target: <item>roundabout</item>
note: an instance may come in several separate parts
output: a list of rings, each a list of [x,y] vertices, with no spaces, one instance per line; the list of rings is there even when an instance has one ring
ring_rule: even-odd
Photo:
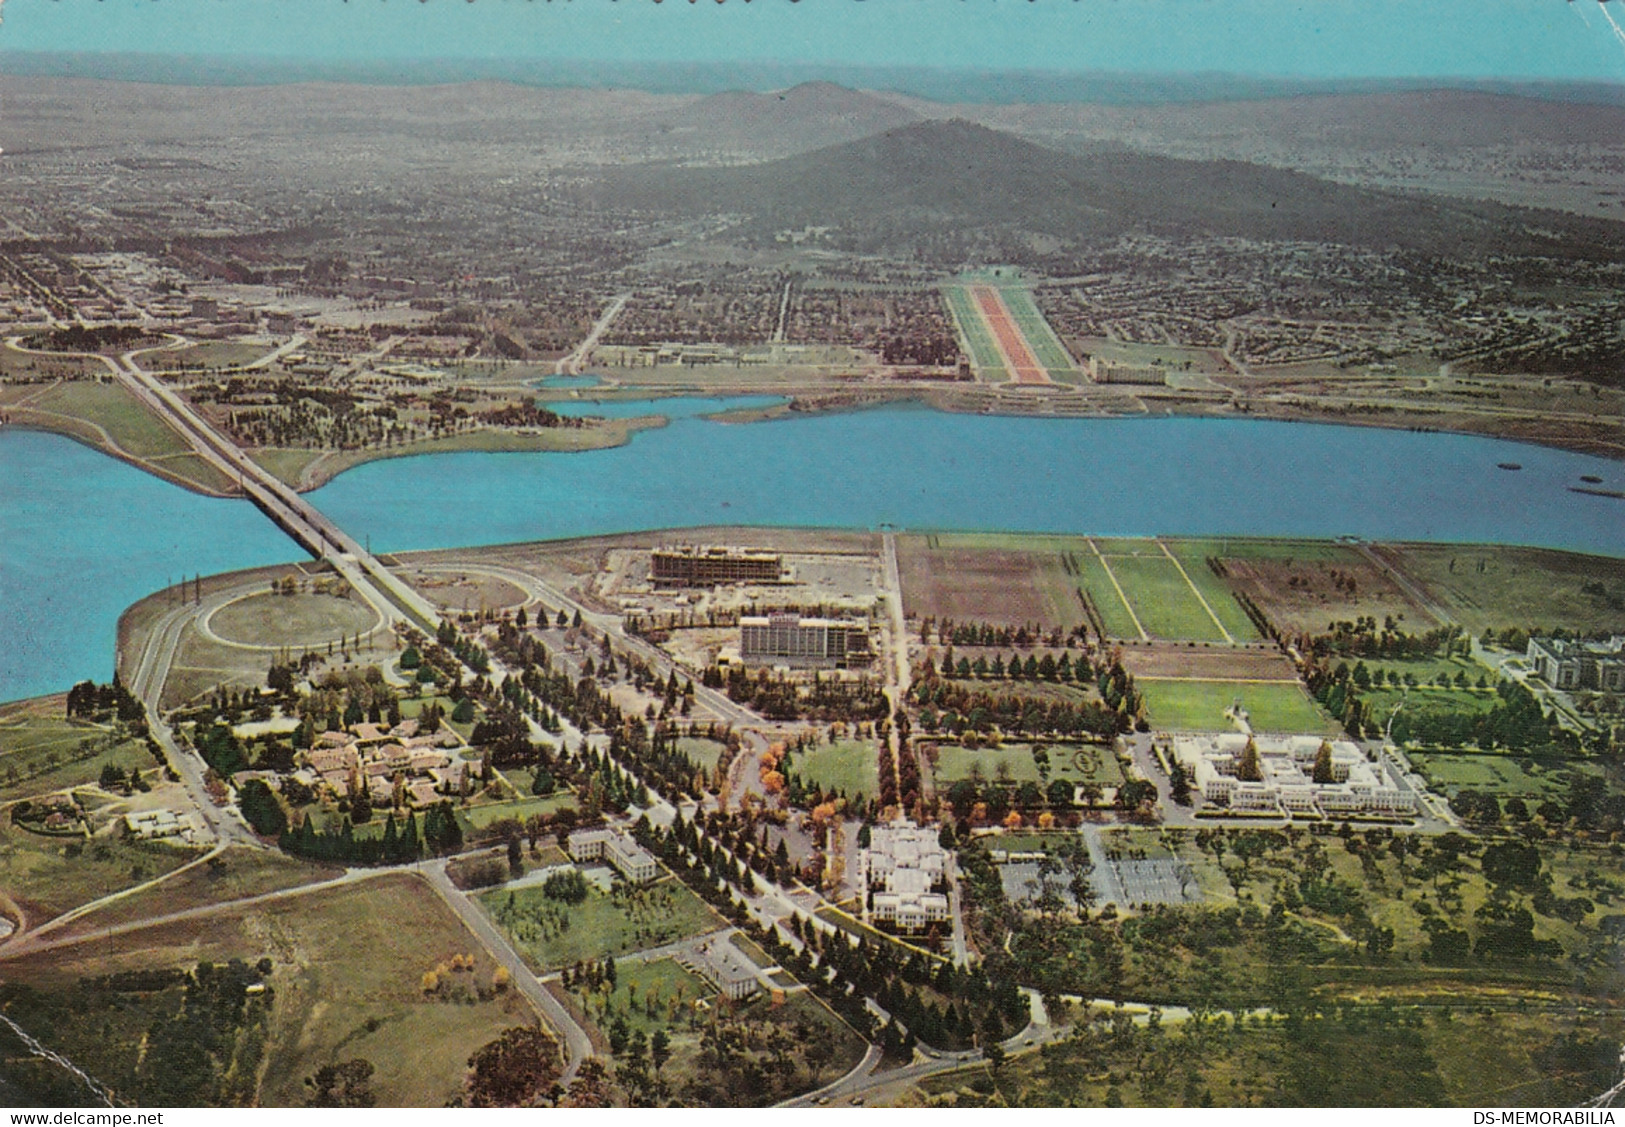
[[[353,599],[324,594],[275,594],[259,591],[232,599],[204,613],[194,624],[201,635],[209,641],[244,649],[273,650],[339,643],[358,635],[364,636],[384,624],[375,609]]]

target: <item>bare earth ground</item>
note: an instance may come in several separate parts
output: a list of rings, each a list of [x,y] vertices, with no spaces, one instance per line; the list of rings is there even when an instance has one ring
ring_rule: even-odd
[[[1138,645],[1126,644],[1121,646],[1124,667],[1137,677],[1175,677],[1214,680],[1296,680],[1296,671],[1288,658],[1274,647],[1250,649],[1219,648],[1208,649],[1177,645]]]
[[[1323,632],[1332,620],[1348,620],[1363,616],[1375,617],[1380,625],[1388,616],[1404,620],[1402,628],[1415,633],[1434,625],[1432,618],[1374,565],[1352,554],[1338,561],[1258,558],[1224,560],[1232,586],[1249,596],[1281,630],[1293,632]],[[1354,580],[1354,595],[1334,585],[1333,572]]]

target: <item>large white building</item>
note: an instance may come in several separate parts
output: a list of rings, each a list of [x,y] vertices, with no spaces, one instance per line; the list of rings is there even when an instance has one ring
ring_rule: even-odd
[[[1531,638],[1527,646],[1526,661],[1539,676],[1554,688],[1563,689],[1591,688],[1606,691],[1625,691],[1625,636],[1615,635],[1604,642],[1589,642]]]
[[[1190,772],[1194,785],[1206,802],[1238,812],[1335,817],[1363,814],[1408,815],[1415,811],[1415,797],[1390,776],[1385,765],[1370,762],[1356,745],[1346,740],[1327,741],[1318,736],[1249,736],[1238,732],[1213,735],[1183,735],[1173,738],[1174,759]],[[1323,744],[1329,744],[1332,781],[1318,783],[1313,780],[1314,766]],[[1251,739],[1258,753],[1259,780],[1246,780],[1238,776]]]
[[[902,930],[916,931],[949,918],[949,905],[946,890],[946,854],[934,830],[917,826],[905,817],[870,829],[870,845],[859,853],[859,886],[864,891],[866,917]]]
[[[643,884],[654,880],[658,873],[658,865],[654,858],[626,833],[608,829],[574,831],[567,839],[567,849],[572,859],[578,862],[603,859],[608,861],[627,881]]]
[[[740,619],[740,658],[747,665],[783,665],[795,668],[844,668],[867,665],[871,656],[867,625],[861,622],[818,618],[803,618],[794,614],[775,614],[767,616],[745,616]]]

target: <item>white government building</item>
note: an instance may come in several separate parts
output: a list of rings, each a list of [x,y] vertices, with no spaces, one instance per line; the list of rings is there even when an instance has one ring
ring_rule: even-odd
[[[934,889],[945,879],[946,851],[941,847],[936,831],[918,826],[904,817],[887,825],[871,827],[869,847],[859,853],[859,885],[865,894],[866,918],[912,932],[949,918],[948,896]]]
[[[1370,762],[1356,745],[1346,740],[1326,741],[1316,736],[1270,736],[1227,733],[1214,735],[1181,735],[1173,738],[1174,759],[1191,773],[1192,781],[1206,802],[1242,813],[1273,813],[1333,817],[1365,813],[1385,816],[1414,814],[1415,797],[1391,778],[1385,765]],[[1242,780],[1237,774],[1250,738],[1256,743],[1261,780]],[[1314,783],[1312,770],[1323,743],[1330,743],[1332,782]]]
[[[654,858],[626,833],[608,829],[575,831],[567,839],[567,849],[572,859],[577,862],[603,859],[608,861],[626,880],[641,884],[648,883],[656,878],[659,869]]]

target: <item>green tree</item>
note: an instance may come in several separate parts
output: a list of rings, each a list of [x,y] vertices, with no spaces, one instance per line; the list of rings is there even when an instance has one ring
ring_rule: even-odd
[[[1312,771],[1312,781],[1317,784],[1330,784],[1335,782],[1332,757],[1332,748],[1329,741],[1322,739],[1316,754]]]
[[[1240,760],[1237,766],[1236,777],[1243,781],[1262,781],[1262,773],[1257,744],[1255,739],[1249,735]]]

